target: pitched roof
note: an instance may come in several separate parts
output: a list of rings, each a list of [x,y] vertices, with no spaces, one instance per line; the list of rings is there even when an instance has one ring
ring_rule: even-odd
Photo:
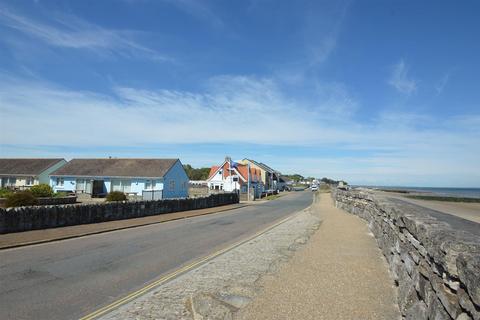
[[[215,174],[219,167],[220,166],[212,166],[209,173],[208,179],[209,179]]]
[[[4,158],[0,160],[0,175],[21,175],[36,176],[41,174],[41,173],[59,162],[64,161],[64,159],[58,158],[33,158],[29,159],[25,158],[12,158],[10,159]]]
[[[244,160],[248,161],[259,167],[265,171],[272,173],[279,173],[279,172],[275,170],[263,163],[260,163],[254,160],[245,158]]]
[[[163,177],[176,162],[180,160],[176,159],[123,159],[114,158],[110,159],[73,159],[65,165],[51,174],[53,176],[77,176],[100,177],[143,177],[150,178]]]

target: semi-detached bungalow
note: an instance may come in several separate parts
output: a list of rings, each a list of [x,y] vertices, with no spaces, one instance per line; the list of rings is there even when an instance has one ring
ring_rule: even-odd
[[[66,160],[58,158],[51,159],[45,158],[5,158],[0,160],[0,174],[1,186],[2,188],[23,189],[27,189],[34,185],[43,184],[49,184],[49,175],[54,171],[66,164]]]
[[[126,159],[110,158],[108,159],[73,159],[64,166],[50,175],[50,184],[55,192],[65,191],[89,194],[93,196],[101,196],[113,191],[119,191],[148,200],[155,199],[184,198],[188,197],[188,177],[179,159]]]

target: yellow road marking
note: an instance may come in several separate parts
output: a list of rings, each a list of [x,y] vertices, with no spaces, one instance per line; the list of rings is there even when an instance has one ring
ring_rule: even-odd
[[[174,271],[149,284],[142,288],[114,302],[91,313],[79,319],[82,320],[90,320],[95,319],[121,306],[146,293],[152,289],[163,284],[168,281],[183,273],[201,265],[202,264],[220,255],[256,238],[274,228],[294,217],[305,210],[303,210],[295,214],[290,216],[264,229],[250,237],[221,250],[217,251],[190,264]]]

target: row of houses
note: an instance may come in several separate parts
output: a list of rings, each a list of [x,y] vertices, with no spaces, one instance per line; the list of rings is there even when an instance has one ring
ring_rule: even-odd
[[[124,159],[114,158],[92,159],[73,159],[68,162],[64,159],[56,158],[54,159],[0,159],[0,176],[2,188],[25,189],[38,184],[49,184],[55,192],[71,192],[96,196],[103,196],[112,191],[120,191],[130,196],[152,199],[185,198],[189,196],[189,179],[179,159]],[[288,182],[278,171],[261,162],[246,158],[239,161],[233,161],[229,156],[222,163],[211,167],[208,179],[204,182],[208,187],[209,193],[226,192],[238,192],[242,194],[249,194],[253,198],[260,198],[262,194],[284,190]],[[192,182],[192,186],[199,182]]]
[[[146,199],[155,199],[182,198],[188,197],[188,187],[189,179],[179,159],[128,159],[108,158],[106,159],[73,159],[68,162],[63,159],[0,159],[0,176],[2,188],[25,189],[41,183],[49,184],[55,192],[68,192],[83,193],[95,196],[102,196],[112,191],[120,191],[132,196],[137,196]]]
[[[267,165],[248,158],[238,161],[232,161],[231,157],[226,157],[224,161],[219,165],[212,166],[208,178],[206,182],[210,190],[230,192],[250,193],[252,197],[256,198],[260,197],[263,193],[282,191],[286,189],[288,181],[283,177],[279,171],[273,169]]]

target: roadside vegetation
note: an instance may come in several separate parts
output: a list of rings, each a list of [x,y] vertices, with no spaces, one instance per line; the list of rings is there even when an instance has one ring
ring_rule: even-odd
[[[190,165],[188,164],[183,165],[183,166],[190,180],[206,180],[208,177],[210,170],[210,168],[205,168],[207,167],[201,168],[194,168]]]
[[[122,192],[118,191],[115,191],[108,193],[106,199],[107,202],[124,201],[125,201],[127,200],[127,196]]]
[[[45,184],[40,184],[33,186],[27,190],[19,191],[15,191],[10,189],[2,188],[0,190],[0,198],[5,198],[5,207],[14,207],[35,205],[38,204],[38,198],[56,198],[69,196],[67,192],[62,192],[54,193],[53,189],[49,185]]]
[[[46,184],[38,184],[40,185],[35,185],[30,188],[29,190],[35,198],[36,197],[53,197],[54,195],[53,189],[48,185]]]
[[[9,195],[13,193],[12,190],[5,188],[0,188],[0,198],[5,198]]]
[[[37,198],[28,190],[24,190],[26,191],[21,191],[9,194],[6,198],[5,206],[8,207],[12,207],[27,206],[36,205],[38,201],[37,202]]]
[[[274,200],[279,198],[282,196],[279,194],[272,194],[274,195],[270,195],[262,199],[269,200]]]
[[[441,196],[418,195],[408,195],[407,198],[422,200],[432,200],[436,201],[455,202],[478,203],[480,203],[480,198],[457,197]]]

